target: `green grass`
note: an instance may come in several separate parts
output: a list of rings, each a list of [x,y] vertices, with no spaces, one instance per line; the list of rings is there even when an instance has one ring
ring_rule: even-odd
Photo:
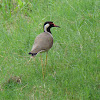
[[[1,0],[0,3],[0,100],[100,100],[100,42],[100,0],[39,0],[23,0],[24,2],[20,0]],[[46,68],[46,72],[45,79],[43,80],[41,63],[40,58],[40,53],[35,57],[35,61],[32,60],[28,63],[30,55],[28,55],[32,47],[35,38],[39,33],[43,32],[43,25],[45,21],[53,21],[55,24],[60,26],[62,28],[53,28],[51,29],[54,39],[54,45],[50,50],[48,54],[48,63]],[[21,76],[21,84],[14,82],[8,82],[9,79],[15,76]],[[43,60],[45,60],[45,53],[42,54]]]

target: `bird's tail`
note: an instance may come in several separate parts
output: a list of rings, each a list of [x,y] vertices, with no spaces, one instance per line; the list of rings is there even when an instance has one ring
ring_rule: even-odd
[[[29,52],[29,55],[30,53],[33,57],[34,56],[38,53],[33,53]]]

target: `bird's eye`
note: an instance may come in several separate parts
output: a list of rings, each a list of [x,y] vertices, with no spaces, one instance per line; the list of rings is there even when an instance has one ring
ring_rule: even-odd
[[[54,26],[54,24],[52,23],[49,24],[52,26]]]

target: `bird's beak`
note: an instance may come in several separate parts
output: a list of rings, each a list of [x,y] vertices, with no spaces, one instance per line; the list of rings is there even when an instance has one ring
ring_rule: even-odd
[[[59,28],[61,27],[54,24],[54,27],[59,27]]]

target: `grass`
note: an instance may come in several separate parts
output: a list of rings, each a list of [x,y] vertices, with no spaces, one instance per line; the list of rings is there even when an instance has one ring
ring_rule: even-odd
[[[100,1],[98,0],[58,0],[45,0],[47,1],[41,0],[42,1],[36,0],[22,0],[14,0],[0,0],[0,9],[1,13],[0,20],[0,100],[40,100],[99,100],[100,90],[100,32]],[[43,32],[43,23],[46,21],[53,21],[55,24],[60,26],[62,28],[53,28],[51,29],[54,39],[54,44],[48,54],[48,63],[46,69],[46,73],[45,78],[43,81],[41,64],[39,54],[35,57],[35,61],[31,60],[28,64],[29,58],[30,60],[28,53],[31,49],[35,38],[39,33]],[[14,81],[9,82],[9,78],[17,76],[15,77],[21,77],[21,83]],[[45,52],[42,56],[45,61]]]

